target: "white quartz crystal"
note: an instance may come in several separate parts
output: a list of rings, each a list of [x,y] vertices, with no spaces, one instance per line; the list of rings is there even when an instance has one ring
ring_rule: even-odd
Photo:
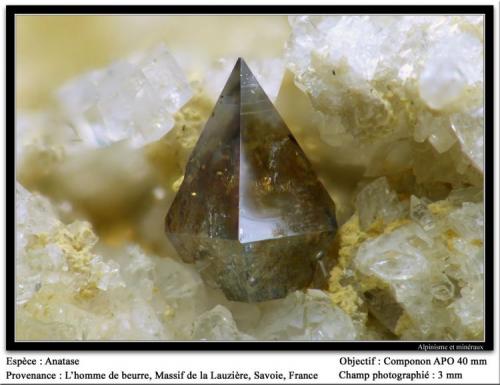
[[[355,253],[353,265],[360,281],[374,279],[364,293],[373,312],[385,325],[404,338],[433,339],[482,338],[483,328],[483,284],[484,262],[483,234],[484,224],[482,203],[471,202],[464,199],[477,197],[478,188],[474,191],[454,190],[448,199],[432,203],[425,198],[411,197],[409,217],[398,218],[396,225],[386,227],[383,234],[369,238],[360,244]],[[390,314],[377,309],[383,303],[396,303],[400,308],[399,323],[395,323]],[[396,210],[400,202],[386,203]],[[379,198],[386,196],[388,191],[379,191]]]
[[[350,317],[332,303],[328,295],[319,290],[308,290],[304,293],[299,291],[289,294],[285,299],[272,301],[262,305],[262,317],[255,332],[260,339],[267,340],[354,340],[356,336],[356,330]]]
[[[449,107],[461,97],[467,85],[480,84],[483,80],[482,62],[483,58],[482,43],[478,36],[462,30],[454,31],[452,27],[456,22],[443,28],[437,24],[444,22],[439,20],[433,24],[440,30],[436,37],[430,40],[431,44],[427,52],[427,56],[424,60],[423,68],[419,77],[419,86],[420,96],[432,109],[441,110]]]
[[[254,338],[239,331],[230,311],[222,305],[218,305],[209,311],[204,313],[197,318],[194,323],[192,337],[193,340],[204,340],[227,341],[249,340],[253,340]]]
[[[30,266],[26,262],[26,254],[25,250],[36,234],[49,232],[58,225],[58,221],[55,217],[54,211],[49,201],[43,197],[31,195],[23,186],[16,182],[16,287],[16,303],[21,304],[27,301],[39,287],[42,278],[38,272],[33,272]],[[39,267],[43,267],[42,259],[45,258],[49,263],[48,268],[55,266],[60,267],[60,250],[49,247],[45,253],[37,253],[36,257]]]
[[[364,158],[368,175],[375,176],[413,167],[424,158],[430,158],[418,144],[424,142],[437,152],[432,161],[449,163],[448,168],[422,167],[413,172],[421,179],[457,183],[464,180],[480,185],[482,180],[473,174],[482,172],[483,136],[483,50],[482,17],[472,18],[457,16],[294,16],[289,19],[293,30],[286,49],[287,66],[294,74],[296,85],[309,96],[315,110],[321,136],[326,143],[339,148],[356,146],[356,157]]]
[[[59,221],[47,199],[27,191],[21,185],[16,186],[16,247],[16,290],[17,316],[22,322],[16,331],[20,338],[33,336],[30,327],[52,330],[52,335],[76,340],[107,339],[172,339],[183,332],[178,325],[186,320],[178,321],[174,316],[164,320],[163,316],[168,305],[174,310],[177,303],[189,308],[190,293],[202,282],[196,275],[190,281],[190,268],[183,269],[180,263],[167,259],[161,260],[148,256],[136,246],[122,248],[112,251],[104,249],[106,256],[98,251],[98,240],[89,223],[78,221],[66,225]],[[159,274],[157,281],[168,278],[161,292],[154,286],[155,274]],[[168,269],[167,276],[161,270]]]
[[[157,140],[168,132],[174,124],[173,114],[191,98],[192,92],[183,72],[164,45],[160,46],[142,55],[117,61],[102,69],[85,74],[65,84],[58,93],[58,101],[64,114],[71,123],[80,141],[90,147],[102,147],[121,140],[129,140],[132,145],[139,146]]]
[[[376,219],[381,220],[386,223],[389,223],[403,216],[407,209],[403,203],[399,202],[397,195],[390,187],[385,176],[377,179],[363,188],[356,198],[356,205],[359,215],[361,227],[364,229],[368,228]]]

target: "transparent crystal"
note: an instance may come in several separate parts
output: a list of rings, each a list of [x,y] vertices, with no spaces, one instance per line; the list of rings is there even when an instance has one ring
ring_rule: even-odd
[[[405,214],[405,207],[399,200],[396,193],[390,187],[386,178],[382,177],[375,180],[364,187],[356,197],[356,207],[358,211],[360,220],[361,228],[366,229],[374,222],[378,219],[382,220],[386,224],[399,218]]]
[[[253,340],[254,338],[239,331],[230,311],[223,306],[218,305],[209,311],[204,313],[197,318],[194,323],[192,337],[193,340],[204,340],[227,341],[249,340]]]
[[[120,60],[101,70],[97,70],[84,75],[64,85],[59,92],[58,99],[64,113],[71,122],[82,145],[89,147],[104,147],[118,141],[127,140],[134,146],[140,146],[158,139],[167,133],[174,125],[173,113],[190,99],[192,92],[182,71],[165,46],[161,45],[145,55],[127,60]]]
[[[481,200],[481,191],[474,187],[452,190],[448,199],[434,202],[411,195],[409,217],[383,227],[381,235],[371,236],[350,234],[346,240],[360,240],[359,245],[345,249],[353,253],[352,265],[355,273],[355,279],[361,287],[361,294],[368,307],[368,311],[388,329],[403,339],[424,339],[428,338],[445,339],[476,339],[482,336],[483,305],[484,248],[483,243],[484,217],[482,203],[471,202],[466,200]]]
[[[292,32],[285,48],[287,66],[294,76],[295,84],[307,95],[312,105],[306,121],[317,121],[320,140],[335,148],[337,158],[348,164],[360,164],[368,169],[366,176],[380,176],[394,174],[401,170],[411,170],[420,181],[451,183],[454,187],[464,183],[482,186],[484,133],[483,108],[483,62],[484,56],[483,19],[463,16],[402,16],[398,15],[350,16],[324,16],[305,15],[288,17]],[[421,151],[421,145],[425,145],[426,151]]]
[[[166,233],[185,262],[196,262],[207,282],[221,287],[228,299],[251,302],[284,297],[288,292],[310,285],[317,265],[317,258],[333,239],[336,230],[335,207],[327,192],[318,179],[305,155],[244,61],[239,59],[189,160],[183,181],[166,217]]]
[[[417,197],[412,195],[410,199],[410,215],[411,219],[421,225],[424,230],[428,231],[435,227],[435,223],[431,213],[427,208],[428,202],[427,203]]]
[[[356,336],[356,331],[351,319],[339,308],[333,305],[328,295],[321,291],[311,289],[304,292],[296,292],[289,294],[286,298],[265,303],[261,306],[262,316],[256,332],[259,339],[270,340],[354,340]]]

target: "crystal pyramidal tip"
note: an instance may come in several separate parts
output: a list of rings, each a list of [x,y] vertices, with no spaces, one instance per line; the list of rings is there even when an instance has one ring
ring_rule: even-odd
[[[317,177],[304,153],[243,59],[239,58],[191,155],[186,167],[184,179],[166,217],[166,234],[184,262],[197,264],[204,279],[207,283],[221,288],[229,300],[255,302],[285,297],[291,291],[304,288],[311,284],[317,266],[336,233],[335,205]]]

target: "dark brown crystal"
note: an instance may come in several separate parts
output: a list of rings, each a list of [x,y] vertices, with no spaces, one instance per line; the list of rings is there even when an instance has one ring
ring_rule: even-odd
[[[337,228],[334,203],[317,177],[301,148],[243,60],[239,58],[192,153],[186,167],[184,179],[166,217],[166,233],[184,262],[196,262],[205,281],[221,288],[228,299],[249,302],[261,301],[284,297],[290,291],[307,287],[311,282],[317,265],[334,236]]]

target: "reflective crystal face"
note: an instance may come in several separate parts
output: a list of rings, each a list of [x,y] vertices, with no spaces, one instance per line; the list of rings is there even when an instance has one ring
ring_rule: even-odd
[[[306,287],[310,284],[318,264],[336,232],[335,205],[317,177],[301,148],[243,60],[239,58],[195,147],[187,165],[183,182],[166,217],[166,233],[183,260],[197,263],[205,280],[220,287],[229,300],[253,302],[284,297],[290,291]]]

